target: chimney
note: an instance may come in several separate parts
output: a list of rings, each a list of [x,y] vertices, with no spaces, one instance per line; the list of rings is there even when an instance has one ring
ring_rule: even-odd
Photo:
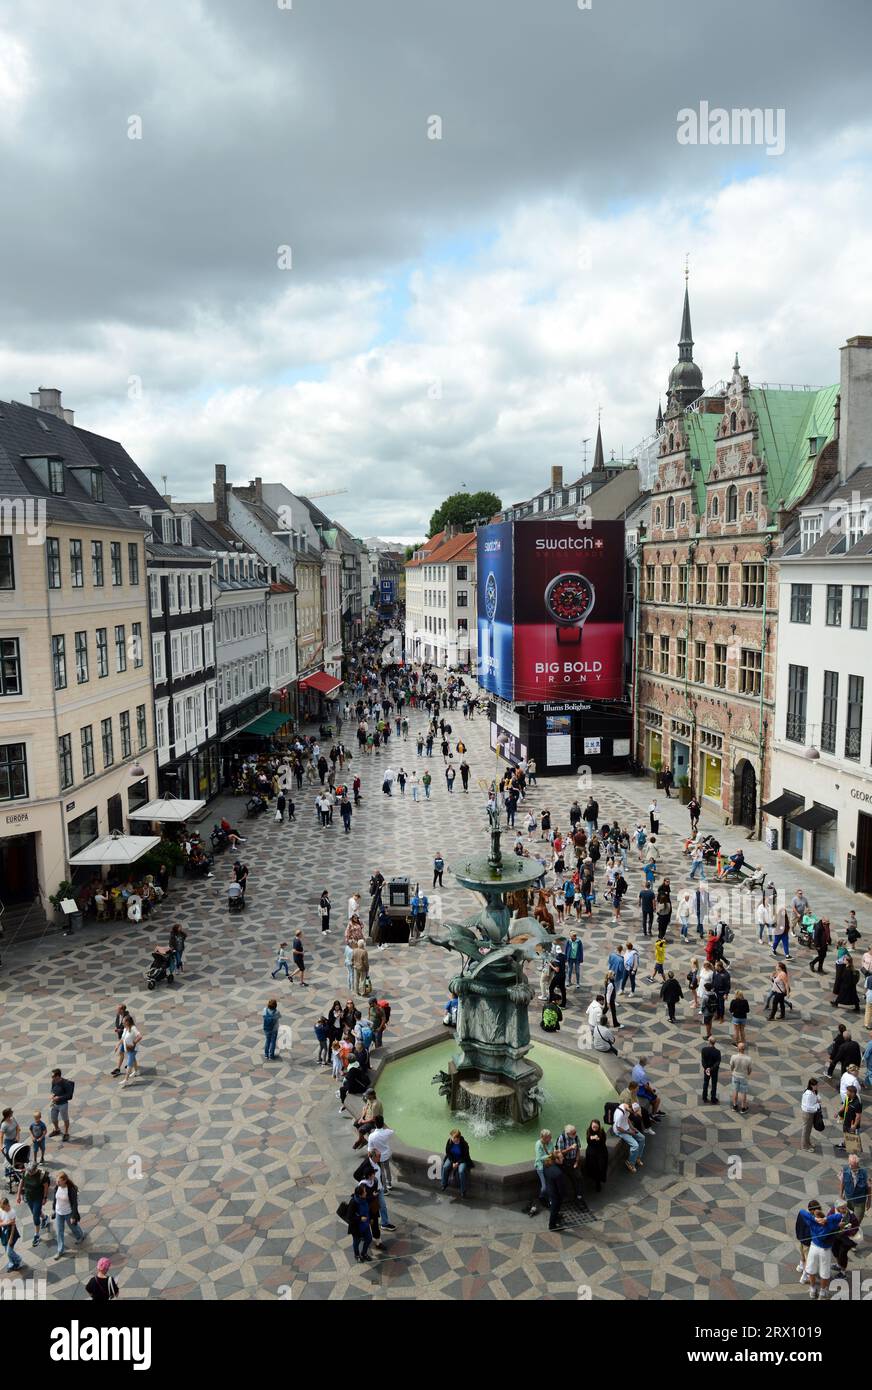
[[[551,490],[557,490],[563,488],[563,470],[562,466],[556,465],[551,467]]]
[[[854,336],[841,349],[839,410],[838,415],[838,443],[839,477],[843,483],[861,466],[872,460],[872,336]]]
[[[263,503],[262,480],[261,476],[249,481],[247,491],[249,495],[249,499],[259,503]]]
[[[62,394],[60,389],[40,387],[35,391],[31,393],[31,399],[32,407],[53,415],[71,425],[74,420],[74,412],[63,407],[61,401]]]
[[[453,538],[458,530],[455,524],[448,522],[444,528],[444,540],[449,540]]]
[[[215,478],[213,488],[213,498],[216,509],[216,520],[228,525],[229,519],[226,491],[226,465],[215,464]]]

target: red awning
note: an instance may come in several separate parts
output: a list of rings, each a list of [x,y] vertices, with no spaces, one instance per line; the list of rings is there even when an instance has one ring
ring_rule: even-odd
[[[329,694],[343,685],[341,681],[323,671],[319,671],[299,681],[299,686],[304,689],[308,688],[315,689],[324,694]]]

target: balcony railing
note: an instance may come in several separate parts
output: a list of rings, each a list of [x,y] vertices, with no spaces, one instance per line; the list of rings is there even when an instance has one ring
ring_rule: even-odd
[[[805,743],[806,733],[806,720],[804,716],[788,715],[786,722],[786,739],[800,743]]]

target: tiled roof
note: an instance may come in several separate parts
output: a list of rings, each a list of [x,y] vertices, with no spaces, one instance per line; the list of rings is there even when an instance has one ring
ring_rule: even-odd
[[[408,562],[406,568],[413,567],[420,564],[445,563],[459,560],[463,556],[467,554],[473,555],[476,550],[475,532],[462,532],[448,540],[444,541],[433,549],[429,549],[421,559]]]

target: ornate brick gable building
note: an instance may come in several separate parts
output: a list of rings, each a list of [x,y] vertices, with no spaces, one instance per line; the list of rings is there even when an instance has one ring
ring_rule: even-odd
[[[648,766],[670,768],[677,784],[683,777],[703,800],[719,808],[725,820],[760,834],[760,808],[769,793],[769,744],[773,730],[775,637],[778,605],[778,580],[772,554],[793,507],[835,471],[836,388],[751,387],[736,358],[730,379],[704,394],[701,371],[693,360],[689,299],[686,288],[678,360],[670,376],[666,415],[657,410],[658,468],[653,484],[650,537],[641,548],[635,720],[636,757]]]

